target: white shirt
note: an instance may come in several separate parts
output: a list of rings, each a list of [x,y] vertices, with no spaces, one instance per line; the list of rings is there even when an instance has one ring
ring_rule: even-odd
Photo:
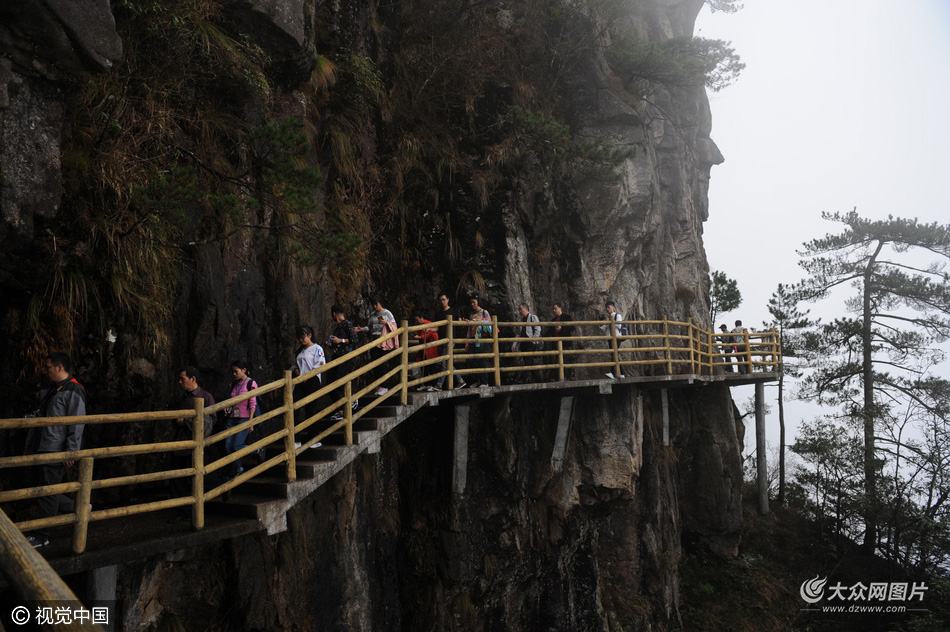
[[[303,375],[325,364],[326,360],[324,351],[319,344],[314,343],[309,347],[304,348],[297,356],[296,360],[299,374]]]

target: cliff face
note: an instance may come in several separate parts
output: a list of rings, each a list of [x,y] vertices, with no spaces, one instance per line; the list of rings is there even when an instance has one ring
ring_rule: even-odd
[[[21,9],[0,8],[0,58],[2,159],[0,284],[4,287],[2,382],[30,390],[32,373],[16,369],[50,347],[68,348],[80,361],[80,375],[104,411],[163,405],[173,394],[169,376],[181,362],[198,364],[214,393],[223,388],[231,358],[247,356],[261,380],[290,363],[293,326],[307,321],[321,331],[329,303],[343,301],[359,316],[358,294],[381,291],[397,313],[429,307],[438,289],[478,290],[493,313],[504,319],[524,300],[545,318],[553,301],[565,301],[576,318],[595,318],[608,299],[628,318],[706,319],[708,301],[702,236],[709,168],[723,159],[709,137],[709,111],[703,86],[634,79],[618,71],[608,54],[622,33],[644,43],[689,36],[702,0],[651,0],[635,3],[414,3],[315,2],[308,0],[179,1],[158,12],[150,3],[125,2],[110,12],[108,2],[36,0]],[[163,560],[137,560],[121,570],[127,629],[141,629],[175,617],[192,629],[339,629],[634,630],[679,628],[677,566],[683,541],[697,540],[722,555],[734,554],[740,526],[740,442],[727,389],[670,391],[672,446],[659,445],[659,392],[627,389],[577,400],[564,465],[556,471],[550,462],[559,401],[525,396],[473,408],[468,486],[462,497],[451,492],[452,411],[436,410],[404,423],[375,456],[367,455],[292,513],[287,534],[241,539]],[[145,55],[156,42],[191,50],[197,61]],[[192,119],[164,101],[190,98],[214,102]],[[87,302],[80,313],[57,289],[70,283]],[[297,146],[286,121],[297,121],[312,142]],[[133,286],[152,269],[162,272],[146,289]],[[168,312],[149,321],[149,299]],[[320,169],[323,179],[307,178],[306,165]],[[124,171],[104,157],[123,156]]]

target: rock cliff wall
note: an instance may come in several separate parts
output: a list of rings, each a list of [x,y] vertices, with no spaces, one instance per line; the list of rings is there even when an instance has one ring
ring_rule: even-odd
[[[379,292],[401,317],[414,307],[429,310],[435,293],[446,288],[458,301],[477,290],[493,314],[509,318],[522,300],[546,317],[552,301],[565,301],[576,318],[595,318],[608,298],[628,317],[707,318],[707,269],[702,240],[709,169],[723,159],[709,137],[709,112],[703,85],[676,85],[621,76],[607,54],[621,33],[647,43],[689,36],[702,0],[649,0],[615,3],[323,2],[308,0],[129,2],[35,0],[0,9],[0,173],[2,319],[4,417],[21,413],[36,376],[25,367],[50,348],[70,349],[100,411],[164,406],[175,394],[170,376],[185,361],[201,367],[213,392],[224,390],[231,358],[246,356],[261,380],[292,362],[293,326],[305,322],[325,331],[329,303],[343,302],[358,319],[367,308],[360,295]],[[286,534],[240,539],[166,559],[133,561],[120,572],[127,629],[145,629],[178,619],[188,629],[626,630],[679,629],[677,566],[683,542],[698,542],[725,556],[734,553],[741,525],[739,444],[731,399],[725,388],[671,391],[672,446],[658,444],[659,395],[630,388],[608,398],[579,398],[563,469],[555,472],[550,460],[558,402],[523,397],[483,404],[474,411],[468,489],[461,498],[450,491],[451,413],[439,409],[403,424],[377,456],[367,456],[294,511]]]

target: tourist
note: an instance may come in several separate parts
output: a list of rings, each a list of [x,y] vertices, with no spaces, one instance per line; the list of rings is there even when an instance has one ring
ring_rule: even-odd
[[[231,364],[231,372],[233,379],[229,398],[234,398],[259,388],[255,381],[249,377],[247,363],[242,360],[234,360]],[[254,417],[257,405],[257,397],[251,397],[225,410],[227,416],[226,425],[228,429],[241,425]],[[224,445],[225,454],[230,455],[246,447],[246,439],[253,426],[224,438]],[[232,478],[238,476],[243,473],[244,469],[240,459],[231,463],[229,468]]]
[[[178,383],[183,392],[177,404],[180,410],[193,409],[195,399],[202,399],[204,407],[207,408],[215,404],[215,399],[209,392],[198,385],[199,373],[198,369],[193,366],[188,365],[181,368],[178,377]],[[194,415],[175,419],[175,431],[172,441],[188,441],[194,439]],[[190,483],[190,477],[177,477],[170,480],[171,493],[173,497],[192,497],[192,487]],[[175,451],[172,455],[172,468],[177,469],[188,469],[193,467],[192,452],[189,448]],[[204,419],[203,435],[206,440],[213,432],[214,419],[213,415],[205,414]],[[179,507],[169,523],[174,523],[187,519],[190,511],[185,507]]]
[[[530,353],[536,351],[540,345],[538,344],[541,332],[541,326],[530,324],[539,322],[537,315],[531,313],[525,303],[520,303],[518,307],[523,326],[518,329],[517,336],[520,340],[514,341],[511,346],[511,352],[517,352]],[[524,383],[540,381],[536,370],[524,371],[524,377],[516,381]],[[523,360],[523,366],[537,366],[537,356],[525,356]]]
[[[86,414],[86,393],[84,387],[71,375],[71,362],[69,356],[62,352],[53,352],[44,357],[44,370],[47,378],[52,384],[50,388],[40,391],[40,406],[35,415],[39,417],[55,417],[82,416]],[[78,451],[81,447],[84,424],[31,427],[26,438],[26,454],[37,454]],[[50,495],[36,498],[36,518],[50,518],[62,513],[74,512],[74,500],[63,494]],[[68,460],[61,462],[50,462],[37,465],[36,473],[39,485],[56,485],[63,482],[67,469],[74,468],[75,460]],[[49,529],[42,526],[26,536],[29,543],[36,549],[49,545]]]
[[[357,334],[353,325],[346,317],[343,306],[335,304],[331,308],[331,314],[334,324],[333,330],[328,339],[328,345],[332,353],[332,361],[344,356],[353,350]],[[333,383],[347,376],[352,371],[352,358],[330,369],[328,383]],[[335,401],[341,399],[345,395],[344,385],[341,384],[334,392],[332,396]],[[344,415],[343,408],[334,413],[331,419],[335,421],[341,420]],[[358,400],[354,399],[350,405],[354,411],[358,406]]]
[[[436,315],[436,321],[447,321],[450,317],[456,322],[459,318],[459,314],[456,308],[450,306],[450,300],[446,293],[442,293],[437,297],[439,304],[439,310]],[[440,348],[443,357],[440,372],[444,374],[447,370],[447,359],[444,359],[449,352],[448,343]],[[437,333],[440,340],[445,340],[449,337],[448,332],[450,325],[446,324],[438,326]],[[455,388],[465,388],[467,385],[460,375],[455,375],[453,382]],[[446,375],[440,375],[436,383],[437,390],[443,390]]]
[[[384,308],[380,300],[374,297],[370,301],[374,311],[370,316],[366,327],[354,327],[355,332],[368,332],[369,342],[376,341],[386,333],[396,330],[396,322],[392,312]],[[370,358],[371,362],[378,360],[398,345],[398,342],[375,346],[370,349]],[[379,381],[386,371],[386,364],[380,364],[371,371],[370,378],[373,383]],[[373,393],[378,396],[387,393],[388,389],[384,383],[380,383]]]

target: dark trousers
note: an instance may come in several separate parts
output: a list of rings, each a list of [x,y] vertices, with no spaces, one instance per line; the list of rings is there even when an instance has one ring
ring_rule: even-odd
[[[540,381],[537,370],[522,371],[522,376],[519,381],[535,383]],[[526,353],[537,351],[539,345],[535,342],[523,342],[519,342],[519,352]],[[522,358],[524,367],[535,366],[538,364],[538,356],[527,357]]]
[[[346,376],[351,373],[353,361],[351,359],[329,370],[328,384],[332,383]],[[341,385],[332,392],[331,401],[335,401],[345,396],[345,385]]]
[[[294,400],[298,401],[315,392],[321,387],[320,377],[312,377],[307,381],[299,384],[294,387]],[[298,410],[296,422],[298,424],[314,415],[318,412],[321,398],[317,398]]]
[[[374,368],[371,372],[371,381],[375,383],[379,379],[383,376],[387,369],[387,363],[383,363]],[[376,347],[370,348],[370,356],[371,362],[375,361],[387,354],[389,351]],[[380,384],[377,386],[388,387],[388,383],[392,380],[388,380]]]
[[[62,513],[70,513],[74,511],[74,500],[63,494],[40,497],[36,499],[36,518],[54,517]],[[66,466],[62,463],[50,463],[38,465],[36,474],[39,485],[45,486],[59,484],[63,482],[66,472]],[[48,537],[48,527],[35,530],[37,534]]]
[[[475,350],[474,354],[474,363],[476,368],[486,370],[475,374],[475,380],[490,386],[495,386],[495,376],[493,366],[490,366],[489,360],[492,356],[491,346],[486,344],[484,350]]]

